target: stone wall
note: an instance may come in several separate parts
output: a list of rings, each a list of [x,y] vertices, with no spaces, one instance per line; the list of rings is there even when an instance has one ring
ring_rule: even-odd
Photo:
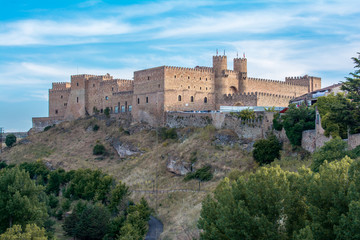
[[[294,97],[300,96],[308,92],[308,86],[304,86],[298,85],[292,83],[288,83],[284,81],[267,80],[263,79],[252,78],[248,78],[247,91],[250,92],[259,92],[272,94],[277,95],[281,95],[285,96]]]
[[[190,113],[170,112],[166,112],[166,121],[165,125],[172,128],[195,127],[204,127],[210,124],[214,126],[218,129],[230,129],[236,132],[240,139],[247,139],[248,141],[252,141],[266,137],[267,132],[272,129],[272,125],[273,113],[267,112],[257,113],[257,117],[256,120],[242,120],[228,113],[215,112],[209,113]]]
[[[348,142],[348,149],[351,150],[355,148],[356,146],[360,145],[360,134],[352,134],[354,135],[349,135]]]
[[[43,131],[45,127],[55,125],[53,124],[58,124],[62,122],[63,122],[63,118],[59,117],[34,117],[36,118],[32,118],[32,131],[39,132]]]

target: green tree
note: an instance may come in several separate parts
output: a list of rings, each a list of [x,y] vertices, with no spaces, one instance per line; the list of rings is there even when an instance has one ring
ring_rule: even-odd
[[[283,125],[287,136],[290,142],[293,146],[300,146],[302,138],[302,132],[306,130],[315,129],[315,110],[306,106],[307,105],[303,104],[298,107],[294,104],[290,104],[288,109],[282,117]]]
[[[261,165],[268,164],[272,162],[276,159],[280,159],[280,150],[282,149],[282,145],[279,141],[276,136],[272,134],[266,139],[261,139],[256,141],[254,145],[253,156],[254,160],[260,164]]]
[[[325,131],[325,136],[340,137],[343,139],[347,138],[348,130],[352,133],[356,133],[359,129],[359,125],[357,122],[355,114],[357,110],[356,109],[356,105],[348,99],[342,94],[335,95],[331,94],[330,95],[321,97],[318,98],[316,105],[321,116],[321,124]]]
[[[96,144],[93,149],[93,155],[103,155],[106,151],[105,146],[102,144]]]
[[[66,177],[66,173],[64,169],[60,168],[50,172],[49,177],[48,183],[46,186],[46,191],[48,194],[53,193],[57,196],[59,195],[61,185],[66,183],[67,182]]]
[[[26,231],[23,231],[21,225],[15,225],[12,227],[7,229],[6,232],[0,235],[0,240],[47,240],[46,232],[44,228],[39,227],[35,224],[27,224],[25,230]]]
[[[106,201],[107,196],[110,191],[114,181],[113,177],[108,175],[104,173],[100,170],[79,169],[74,174],[65,191],[65,197],[71,197],[74,199],[79,199],[101,201]]]
[[[15,144],[17,139],[15,135],[14,134],[10,134],[6,136],[5,143],[7,146],[8,147],[10,148],[11,147]]]
[[[30,173],[30,178],[34,180],[39,184],[44,185],[46,184],[48,180],[48,176],[50,172],[50,171],[47,167],[43,161],[37,161],[33,162],[25,162],[20,164],[18,168],[23,169]]]
[[[126,208],[126,201],[130,194],[129,189],[125,184],[120,181],[116,186],[115,188],[111,190],[111,196],[110,200],[109,209],[114,213],[118,213]]]
[[[354,61],[355,67],[354,65],[355,71],[352,73],[350,73],[350,77],[346,77],[346,80],[348,81],[343,82],[342,89],[343,90],[348,92],[348,97],[354,101],[355,102],[359,103],[360,101],[360,52],[359,54],[358,52],[359,56],[358,58],[354,57],[351,59]]]
[[[336,227],[336,239],[339,240],[353,240],[360,239],[360,201],[352,201],[349,206],[349,210],[348,213],[341,216],[340,223],[338,227]]]
[[[324,144],[321,148],[316,151],[312,156],[313,161],[311,165],[311,169],[315,172],[318,172],[320,167],[325,161],[331,162],[335,160],[340,160],[348,154],[347,149],[347,143],[340,138],[338,137],[339,138],[332,139]]]
[[[24,226],[29,223],[35,223],[39,226],[42,226],[47,217],[47,211],[45,203],[39,199],[43,194],[43,187],[36,185],[34,181],[30,179],[29,173],[25,172],[25,170],[21,170],[17,167],[9,169],[8,168],[0,170],[0,232],[3,232],[7,228],[15,224],[18,224]]]

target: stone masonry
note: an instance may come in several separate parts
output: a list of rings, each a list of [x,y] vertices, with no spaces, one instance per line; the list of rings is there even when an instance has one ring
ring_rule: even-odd
[[[133,121],[138,122],[147,122],[152,125],[165,124],[166,112],[179,111],[210,111],[219,110],[222,105],[234,106],[287,106],[290,100],[296,97],[321,88],[321,79],[305,75],[301,77],[288,77],[283,81],[260,79],[248,77],[247,70],[247,58],[234,58],[232,71],[227,68],[227,56],[213,56],[213,67],[196,66],[195,68],[188,68],[164,66],[135,71],[133,80],[115,79],[108,74],[99,76],[84,74],[71,76],[71,82],[53,83],[49,93],[49,118],[58,120],[70,120],[102,112],[108,107],[111,113],[118,114],[131,112]],[[44,126],[39,121],[48,121],[43,118],[33,118],[33,125]]]

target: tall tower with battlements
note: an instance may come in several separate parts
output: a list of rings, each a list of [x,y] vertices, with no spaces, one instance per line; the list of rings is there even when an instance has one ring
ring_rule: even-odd
[[[234,63],[234,70],[238,75],[239,84],[238,85],[238,91],[241,92],[247,92],[248,79],[247,74],[247,60],[244,56],[244,58],[234,58],[233,65]]]

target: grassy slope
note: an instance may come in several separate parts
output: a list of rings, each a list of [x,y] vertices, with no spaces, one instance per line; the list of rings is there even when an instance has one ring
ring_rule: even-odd
[[[257,167],[250,154],[244,151],[239,146],[229,147],[231,146],[217,147],[211,144],[215,132],[214,128],[194,129],[179,129],[180,141],[168,140],[157,144],[155,131],[146,130],[130,135],[125,134],[115,122],[106,128],[105,122],[91,118],[62,123],[46,132],[38,133],[29,137],[29,143],[17,145],[10,150],[4,152],[1,157],[9,163],[20,163],[26,161],[34,161],[39,159],[51,163],[54,168],[61,167],[67,170],[81,168],[100,168],[128,185],[132,189],[144,189],[151,190],[155,181],[159,189],[198,189],[198,182],[194,180],[185,183],[182,176],[178,176],[166,170],[166,164],[169,158],[188,162],[192,152],[197,151],[197,161],[194,167],[198,168],[206,164],[212,164],[214,171],[214,178],[209,182],[201,183],[201,189],[210,191],[214,189],[220,180],[236,169],[242,174],[253,170]],[[157,210],[157,215],[164,223],[163,239],[190,239],[198,234],[196,224],[201,208],[201,201],[207,193],[199,192],[176,192],[163,194],[133,193],[132,197],[137,200],[144,196],[149,202],[150,206]],[[141,150],[144,154],[126,159],[119,159],[117,154],[108,141],[111,138],[117,138],[124,142],[129,143]],[[296,156],[284,152],[282,161],[278,162],[283,168],[293,171],[302,165],[308,165],[309,161],[299,161]],[[92,154],[92,149],[96,142],[102,142],[108,151],[108,155],[101,160]],[[89,130],[94,124],[98,124],[101,128],[96,132]]]

